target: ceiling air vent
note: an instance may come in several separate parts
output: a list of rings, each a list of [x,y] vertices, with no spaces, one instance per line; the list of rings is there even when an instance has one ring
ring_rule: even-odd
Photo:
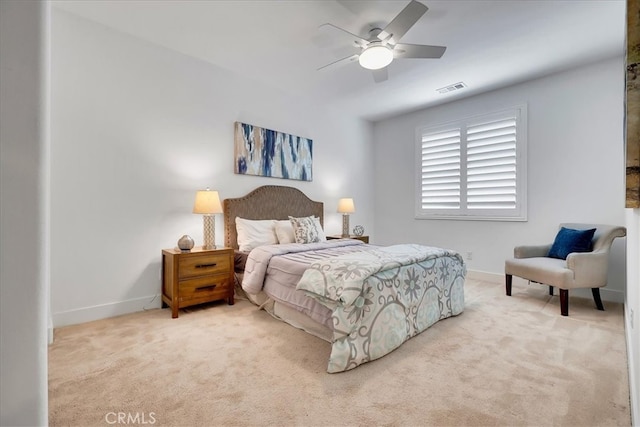
[[[438,92],[442,94],[462,89],[468,87],[463,82],[459,82],[439,89],[437,89]]]

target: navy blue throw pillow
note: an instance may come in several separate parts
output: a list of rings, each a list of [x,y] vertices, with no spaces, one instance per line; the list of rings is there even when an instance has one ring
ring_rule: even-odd
[[[565,259],[571,252],[588,252],[592,251],[592,240],[596,229],[578,230],[561,227],[560,231],[557,234],[554,242],[547,256],[550,257],[560,259]]]

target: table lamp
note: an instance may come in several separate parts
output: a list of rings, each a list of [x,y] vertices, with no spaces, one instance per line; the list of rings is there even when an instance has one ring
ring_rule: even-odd
[[[203,214],[203,224],[204,240],[203,249],[215,249],[215,214],[223,212],[219,196],[218,191],[212,191],[208,188],[205,190],[201,190],[197,191],[194,204],[193,211],[194,214]]]

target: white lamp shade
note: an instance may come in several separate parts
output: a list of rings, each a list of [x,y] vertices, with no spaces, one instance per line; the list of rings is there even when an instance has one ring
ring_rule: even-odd
[[[215,214],[223,212],[219,196],[218,191],[212,191],[208,189],[206,190],[201,190],[197,191],[194,204],[193,211],[194,214]]]
[[[354,202],[352,198],[343,198],[339,200],[337,212],[340,213],[346,214],[347,213],[354,213],[355,209]]]
[[[371,45],[362,52],[359,57],[359,62],[361,66],[367,69],[375,70],[383,68],[390,64],[393,59],[393,51],[386,46],[380,45]]]

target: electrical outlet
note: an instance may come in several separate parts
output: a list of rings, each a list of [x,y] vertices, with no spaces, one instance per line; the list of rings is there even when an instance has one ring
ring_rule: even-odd
[[[473,258],[473,252],[467,252],[466,255],[466,259],[468,260],[472,260]]]

